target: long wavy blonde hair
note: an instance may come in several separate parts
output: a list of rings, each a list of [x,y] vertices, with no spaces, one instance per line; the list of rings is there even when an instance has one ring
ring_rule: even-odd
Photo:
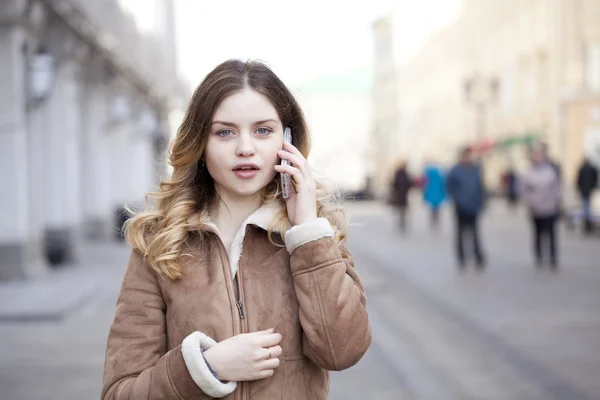
[[[280,79],[263,62],[230,60],[221,64],[206,76],[193,95],[169,154],[169,162],[173,169],[172,179],[160,183],[157,191],[147,193],[145,210],[129,219],[125,225],[125,238],[132,248],[145,256],[149,266],[165,279],[179,279],[183,273],[179,260],[183,246],[191,230],[198,227],[191,226],[190,217],[207,212],[209,207],[218,199],[213,180],[206,168],[201,168],[202,161],[213,116],[217,108],[226,97],[247,88],[255,90],[268,98],[277,111],[283,126],[289,126],[293,133],[293,143],[306,158],[309,154],[310,138],[303,112],[291,93]],[[317,212],[320,217],[326,217],[334,228],[336,242],[341,243],[346,237],[347,221],[335,192],[321,181],[317,181]],[[286,208],[282,207],[281,212],[276,215],[269,225],[269,238],[275,245],[283,245],[280,239],[277,243],[273,238],[272,232],[283,232],[289,225]],[[283,203],[280,194],[278,174],[264,189],[263,198],[265,204],[275,200]]]

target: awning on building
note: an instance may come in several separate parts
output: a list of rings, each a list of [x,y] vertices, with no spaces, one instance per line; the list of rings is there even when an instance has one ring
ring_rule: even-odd
[[[529,131],[521,134],[503,138],[486,138],[476,142],[469,146],[472,151],[483,154],[494,151],[507,149],[513,146],[523,146],[521,145],[529,146],[544,136],[542,132],[534,131]]]

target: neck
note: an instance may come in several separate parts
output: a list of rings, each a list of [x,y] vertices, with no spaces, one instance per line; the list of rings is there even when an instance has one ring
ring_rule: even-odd
[[[210,217],[222,234],[228,236],[234,236],[246,218],[262,206],[262,196],[258,194],[250,196],[233,196],[217,189],[220,198],[213,206],[210,211]]]

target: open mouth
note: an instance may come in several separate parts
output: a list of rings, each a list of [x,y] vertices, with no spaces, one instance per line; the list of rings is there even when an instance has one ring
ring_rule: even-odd
[[[256,176],[260,168],[257,165],[253,164],[239,164],[233,168],[233,171],[238,178],[243,179],[250,179]]]
[[[240,163],[233,168],[233,171],[255,171],[260,169],[259,166],[253,163]]]
[[[234,171],[256,171],[260,168],[253,166],[240,166],[242,167],[238,167],[234,168]]]

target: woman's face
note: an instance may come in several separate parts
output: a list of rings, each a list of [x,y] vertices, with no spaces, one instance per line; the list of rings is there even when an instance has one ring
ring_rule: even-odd
[[[262,191],[277,174],[273,167],[280,161],[276,151],[281,150],[283,143],[283,127],[276,110],[266,97],[250,88],[247,88],[224,99],[215,112],[210,129],[209,136],[204,156],[207,169],[214,180],[217,192],[223,197],[234,198],[252,196]]]

